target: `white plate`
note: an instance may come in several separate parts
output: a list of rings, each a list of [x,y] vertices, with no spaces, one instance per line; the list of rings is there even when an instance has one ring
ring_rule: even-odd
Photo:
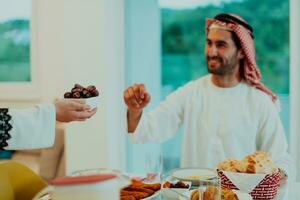
[[[156,191],[155,193],[148,197],[141,199],[144,200],[151,200],[158,196],[159,195],[161,190]]]
[[[49,186],[44,188],[39,192],[37,193],[33,199],[34,200],[52,200],[53,193],[54,189],[52,186]]]
[[[172,171],[170,174],[173,178],[184,181],[196,181],[209,179],[217,176],[215,172],[214,171],[210,169],[192,168],[180,168]]]
[[[105,168],[96,168],[92,169],[88,169],[75,171],[70,174],[70,176],[83,176],[92,175],[109,174],[113,174],[117,175],[117,176],[121,174],[118,170]]]

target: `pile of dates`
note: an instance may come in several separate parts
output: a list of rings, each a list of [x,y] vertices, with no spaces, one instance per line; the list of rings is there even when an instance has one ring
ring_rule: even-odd
[[[163,186],[165,188],[183,188],[188,189],[189,187],[189,185],[184,183],[185,182],[179,181],[175,183],[172,183],[168,181],[167,180]]]
[[[64,98],[87,98],[99,96],[99,92],[94,85],[91,85],[85,88],[79,84],[75,84],[71,91],[72,92],[67,92],[64,94]]]

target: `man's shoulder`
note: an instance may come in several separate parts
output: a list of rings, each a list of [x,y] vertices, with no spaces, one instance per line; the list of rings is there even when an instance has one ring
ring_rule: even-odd
[[[265,105],[270,104],[274,104],[270,96],[264,92],[246,83],[244,83],[246,88],[247,88],[247,95],[249,99],[255,101],[257,103],[263,104]]]
[[[244,84],[248,91],[250,95],[257,97],[255,98],[264,99],[270,99],[270,97],[264,92],[255,87],[248,84],[249,83],[244,82]]]

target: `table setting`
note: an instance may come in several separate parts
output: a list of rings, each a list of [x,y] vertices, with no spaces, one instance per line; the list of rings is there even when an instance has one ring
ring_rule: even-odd
[[[283,185],[279,185],[279,173],[278,169],[265,152],[255,152],[240,160],[225,160],[219,163],[215,169],[191,167],[173,169],[167,172],[162,172],[162,156],[146,156],[146,173],[142,174],[121,172],[117,170],[104,168],[90,169],[76,171],[68,176],[57,178],[51,181],[50,186],[41,191],[33,200],[77,200],[81,199],[98,200],[102,199],[119,200],[257,200],[290,200],[297,199],[300,195],[300,183],[289,180]],[[250,172],[248,166],[252,162],[244,162],[250,159],[254,160],[258,158],[259,167],[253,165]],[[248,169],[245,171],[241,170]]]

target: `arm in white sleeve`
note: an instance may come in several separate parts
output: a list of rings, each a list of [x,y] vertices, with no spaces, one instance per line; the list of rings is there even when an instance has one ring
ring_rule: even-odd
[[[180,88],[168,96],[165,101],[161,102],[155,109],[147,113],[143,113],[136,129],[134,133],[127,133],[132,142],[136,143],[155,142],[161,142],[172,137],[176,132],[181,125],[183,120],[184,113],[184,109],[186,101],[190,92],[190,88],[193,87],[191,83],[185,86]]]
[[[268,152],[272,159],[278,167],[282,169],[291,177],[294,173],[293,163],[288,151],[288,145],[285,134],[279,115],[278,111],[273,103],[266,103],[261,111],[262,111],[263,115],[262,114],[261,124],[257,139],[257,148],[264,151]]]
[[[4,148],[13,150],[20,149],[28,149],[49,147],[49,146],[53,145],[55,136],[55,121],[56,123],[55,114],[55,109],[54,105],[41,105],[26,109],[9,109],[7,114],[11,116],[11,118],[9,122],[12,127],[8,133],[11,137],[7,141],[8,146]]]

